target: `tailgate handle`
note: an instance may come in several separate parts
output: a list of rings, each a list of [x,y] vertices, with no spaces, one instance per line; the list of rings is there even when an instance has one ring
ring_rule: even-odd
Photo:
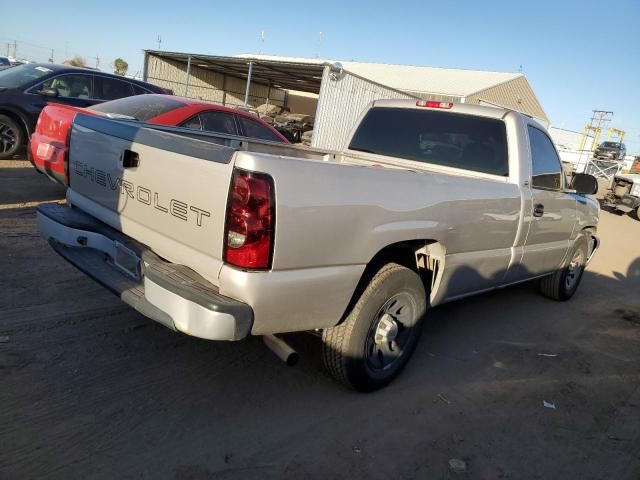
[[[138,153],[128,149],[123,152],[122,158],[122,162],[123,168],[135,168],[139,166],[139,157]]]

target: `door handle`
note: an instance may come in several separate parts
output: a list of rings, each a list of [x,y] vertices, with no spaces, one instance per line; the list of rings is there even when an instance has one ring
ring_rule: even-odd
[[[542,204],[535,204],[534,207],[533,211],[533,215],[536,217],[542,217],[544,213],[544,205]]]

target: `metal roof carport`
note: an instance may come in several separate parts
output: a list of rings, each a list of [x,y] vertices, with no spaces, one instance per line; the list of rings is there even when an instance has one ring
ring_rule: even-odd
[[[279,89],[285,89],[296,90],[318,94],[320,90],[323,70],[327,63],[321,62],[315,64],[266,60],[258,60],[238,57],[234,57],[145,50],[144,80],[155,79],[149,75],[149,61],[155,58],[172,61],[184,65],[186,74],[183,85],[188,89],[189,78],[196,68],[205,70],[246,80],[250,77],[250,82]],[[183,94],[178,89],[175,94]]]
[[[228,105],[256,107],[261,104],[270,103],[284,106],[286,102],[286,89],[319,94],[312,140],[312,147],[337,150],[343,147],[355,122],[368,103],[377,99],[417,98],[414,96],[372,81],[347,71],[339,64],[333,64],[323,60],[285,61],[271,59],[231,57],[150,50],[145,50],[144,80],[172,90],[177,94]]]

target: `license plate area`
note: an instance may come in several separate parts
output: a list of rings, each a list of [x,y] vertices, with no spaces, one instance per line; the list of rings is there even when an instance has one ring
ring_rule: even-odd
[[[112,260],[113,266],[130,277],[136,280],[141,280],[141,264],[140,259],[136,253],[121,243],[114,240],[114,254]]]

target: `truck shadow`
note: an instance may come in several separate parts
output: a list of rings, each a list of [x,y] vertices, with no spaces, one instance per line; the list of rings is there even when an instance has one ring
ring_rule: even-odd
[[[29,164],[22,168],[0,168],[0,207],[16,205],[33,202],[41,202],[65,199],[65,187],[50,180],[42,174],[40,174]]]
[[[139,471],[156,478],[316,478],[320,467],[324,478],[344,478],[343,473],[355,468],[349,478],[391,478],[397,465],[407,465],[406,479],[430,464],[427,478],[447,478],[446,459],[459,454],[472,459],[474,470],[489,464],[494,469],[479,478],[491,478],[496,466],[518,472],[521,464],[509,464],[509,458],[520,458],[523,451],[543,463],[550,479],[565,465],[564,455],[544,454],[551,431],[561,431],[564,439],[579,449],[581,440],[603,430],[599,422],[610,417],[612,398],[623,398],[640,380],[636,371],[640,356],[639,302],[628,295],[640,285],[640,256],[614,278],[587,271],[573,300],[562,303],[537,296],[531,282],[430,309],[416,353],[399,378],[386,389],[365,396],[344,388],[323,372],[318,335],[292,334],[285,336],[302,354],[302,362],[295,368],[286,367],[255,337],[239,343],[214,343],[175,333],[123,306],[120,301],[48,251],[45,268],[56,272],[57,285],[46,286],[54,302],[47,305],[30,304],[23,311],[13,307],[18,293],[13,293],[0,330],[11,342],[0,345],[0,364],[6,374],[3,393],[9,400],[0,415],[0,424],[13,425],[14,439],[0,455],[0,475],[10,479],[45,476],[55,465],[62,479],[102,471],[105,477],[121,478]],[[563,415],[541,420],[543,400],[556,402]],[[489,437],[494,448],[491,462],[479,453]],[[394,459],[369,471],[379,456],[391,451]],[[612,441],[604,439],[603,455],[611,455]],[[589,478],[576,470],[562,478]],[[9,294],[25,282],[19,278]]]
[[[543,297],[538,291],[538,280],[532,280],[448,303],[429,309],[422,320],[424,326],[421,339],[415,355],[406,368],[410,373],[420,369],[420,362],[429,362],[434,350],[442,352],[446,347],[446,342],[432,340],[441,335],[447,335],[451,328],[470,330],[462,335],[471,333],[476,342],[480,333],[493,334],[499,337],[508,333],[521,337],[523,332],[529,332],[535,336],[536,332],[553,329],[549,322],[555,322],[558,317],[580,321],[581,315],[586,319],[594,319],[588,304],[591,298],[600,296],[605,292],[623,292],[640,290],[640,256],[630,264],[627,273],[613,272],[614,278],[585,270],[579,287],[573,298],[566,302],[560,302]],[[290,334],[292,344],[301,351],[313,350],[313,354],[308,359],[318,369],[322,368],[320,334],[315,335],[315,339],[303,341],[303,334]],[[462,267],[452,274],[451,283],[462,281],[477,284],[486,283],[486,279],[475,270],[467,267]],[[631,316],[640,315],[640,304],[630,307],[635,312]],[[611,309],[614,314],[620,314],[625,308]],[[527,277],[527,271],[521,268],[519,273]],[[522,321],[525,317],[529,321],[523,329]],[[505,272],[499,272],[494,277],[502,278]],[[493,342],[496,340],[486,337],[485,342]],[[413,374],[404,372],[403,376]]]

